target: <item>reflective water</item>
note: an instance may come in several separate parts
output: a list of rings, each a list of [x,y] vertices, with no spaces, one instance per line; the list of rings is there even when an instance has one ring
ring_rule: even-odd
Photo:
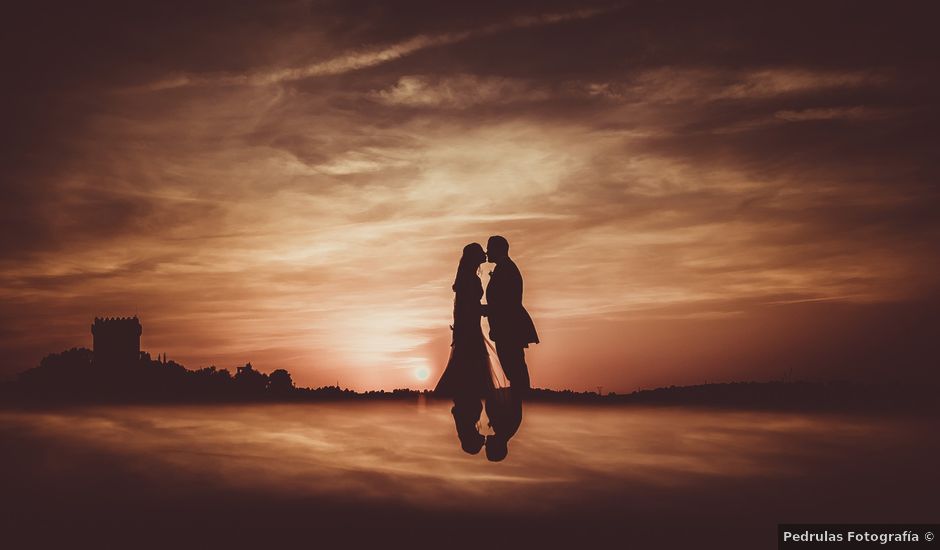
[[[53,493],[76,478],[91,474],[105,493],[115,468],[134,481],[135,492],[172,490],[184,497],[222,488],[255,495],[386,506],[392,503],[414,510],[430,510],[439,516],[466,511],[484,512],[497,516],[617,518],[623,516],[646,522],[678,518],[728,520],[743,514],[772,525],[780,521],[928,521],[913,516],[940,486],[933,465],[940,456],[931,421],[899,418],[692,409],[527,405],[522,429],[511,443],[509,457],[502,463],[489,463],[482,454],[471,456],[461,452],[446,403],[340,403],[291,405],[97,407],[48,411],[0,411],[0,427],[16,446],[5,460],[19,460],[20,475],[35,479],[57,479]],[[106,462],[109,469],[88,473]],[[870,490],[882,491],[871,499]]]

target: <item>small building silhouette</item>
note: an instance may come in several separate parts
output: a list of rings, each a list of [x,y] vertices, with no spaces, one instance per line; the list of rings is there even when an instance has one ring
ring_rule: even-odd
[[[93,354],[95,366],[105,368],[112,368],[129,367],[137,364],[140,358],[140,337],[142,333],[142,327],[138,318],[134,317],[106,318],[95,318],[91,329],[93,336]]]

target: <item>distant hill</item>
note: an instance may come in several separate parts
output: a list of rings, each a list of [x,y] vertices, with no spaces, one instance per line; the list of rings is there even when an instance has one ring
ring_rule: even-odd
[[[629,394],[610,393],[602,396],[592,392],[581,393],[534,389],[530,401],[644,405],[722,407],[741,409],[881,411],[900,410],[937,410],[936,388],[917,386],[891,385],[876,385],[842,381],[813,382],[799,381],[791,382],[771,381],[767,382],[738,382],[666,387],[646,390],[639,390]]]

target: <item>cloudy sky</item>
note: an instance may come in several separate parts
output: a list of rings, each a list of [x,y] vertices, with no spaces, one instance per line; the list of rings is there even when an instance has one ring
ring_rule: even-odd
[[[192,367],[233,367],[249,361],[264,371],[287,367],[300,385],[340,384],[358,389],[433,386],[449,351],[453,274],[463,244],[506,235],[526,281],[525,301],[544,341],[527,354],[535,386],[623,391],[658,385],[781,378],[935,378],[940,232],[938,39],[925,3],[790,2],[767,6],[755,3],[530,1],[494,3],[408,2],[34,2],[5,14],[2,148],[0,154],[0,374],[8,376],[38,363],[45,353],[91,344],[89,325],[95,315],[140,315],[143,347]],[[414,377],[420,366],[432,370],[427,382]]]

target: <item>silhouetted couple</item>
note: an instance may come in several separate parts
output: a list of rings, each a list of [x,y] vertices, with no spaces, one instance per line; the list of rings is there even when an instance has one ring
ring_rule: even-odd
[[[509,256],[509,242],[502,236],[489,237],[486,251],[477,243],[466,244],[459,262],[453,288],[455,293],[452,349],[448,363],[435,389],[435,394],[453,398],[454,404],[452,411],[462,448],[468,453],[477,454],[485,444],[487,459],[500,462],[508,454],[508,440],[518,431],[522,418],[522,400],[531,386],[524,353],[529,344],[539,342],[533,322],[522,304],[523,282],[519,269]],[[488,316],[491,338],[495,343],[496,353],[509,384],[509,389],[498,388],[481,326],[481,316]],[[480,303],[484,293],[478,270],[486,260],[496,264],[486,290],[486,305]],[[486,437],[480,434],[477,428],[483,406],[481,400],[486,400],[486,412],[494,434]]]

